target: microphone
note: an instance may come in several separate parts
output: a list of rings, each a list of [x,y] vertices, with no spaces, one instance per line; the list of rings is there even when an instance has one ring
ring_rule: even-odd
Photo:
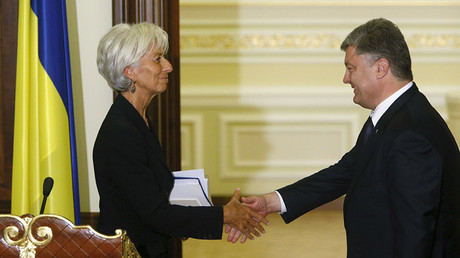
[[[49,195],[53,187],[54,181],[51,177],[46,177],[43,184],[43,199],[41,207],[40,214],[43,214],[45,207],[47,198]]]

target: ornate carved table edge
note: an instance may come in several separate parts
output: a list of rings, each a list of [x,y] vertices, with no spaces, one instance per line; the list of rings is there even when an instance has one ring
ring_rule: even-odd
[[[47,214],[35,216],[28,214],[19,216],[8,214],[0,214],[0,256],[21,257],[59,256],[65,254],[70,257],[74,255],[92,257],[90,256],[130,257],[141,257],[138,253],[134,245],[124,230],[117,229],[114,236],[105,235],[98,232],[88,225],[76,226],[69,220],[59,215]]]

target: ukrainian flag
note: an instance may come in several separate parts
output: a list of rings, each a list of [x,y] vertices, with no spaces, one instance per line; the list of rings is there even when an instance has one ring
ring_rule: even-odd
[[[38,215],[43,197],[43,182],[46,177],[52,177],[54,181],[54,186],[46,204],[45,213],[59,214],[80,225],[80,215],[73,106],[65,0],[19,0],[18,38],[18,49],[15,108],[11,212],[20,215],[28,213]]]

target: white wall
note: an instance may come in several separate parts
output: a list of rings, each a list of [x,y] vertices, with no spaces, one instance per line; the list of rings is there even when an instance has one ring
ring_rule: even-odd
[[[96,212],[99,210],[97,189],[95,183],[92,156],[92,148],[100,125],[112,102],[112,92],[103,78],[99,75],[96,65],[96,57],[98,42],[101,37],[112,25],[112,0],[67,0],[67,9],[69,33],[69,42],[71,59],[76,131],[79,177],[80,203],[82,212]]]

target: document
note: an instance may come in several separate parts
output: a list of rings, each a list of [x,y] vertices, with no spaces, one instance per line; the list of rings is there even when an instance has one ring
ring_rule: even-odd
[[[194,170],[189,170],[172,172],[175,178],[174,186],[170,196],[170,203],[185,206],[212,206],[209,196],[208,191],[208,179],[204,177],[204,169],[198,169]]]

